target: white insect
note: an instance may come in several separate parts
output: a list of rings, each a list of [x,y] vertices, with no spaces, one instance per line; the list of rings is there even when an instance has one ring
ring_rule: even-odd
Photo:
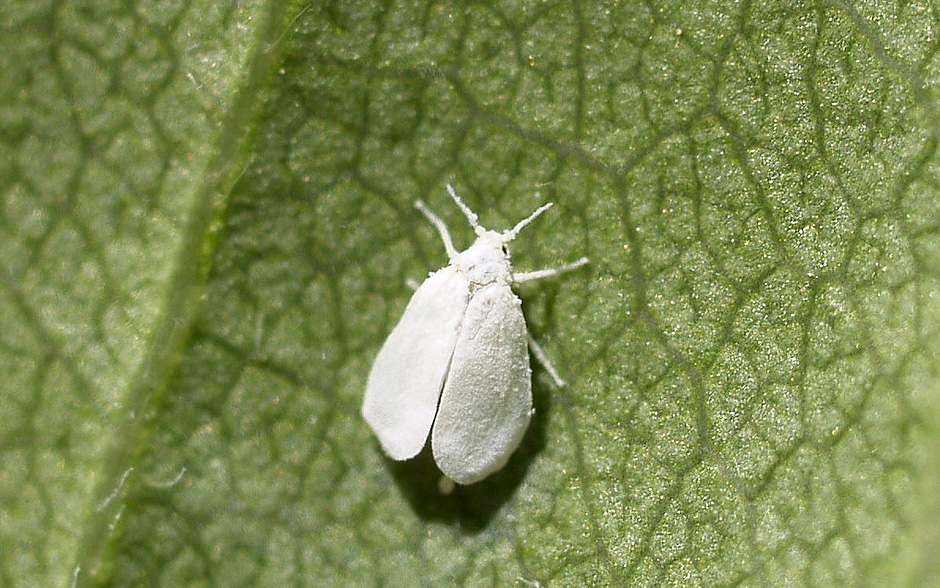
[[[439,231],[449,258],[449,265],[433,273],[417,289],[401,319],[378,354],[368,380],[361,414],[377,435],[386,454],[394,460],[407,460],[422,451],[430,431],[433,457],[444,475],[461,484],[475,483],[501,468],[521,441],[532,414],[531,379],[527,340],[536,356],[559,385],[564,385],[542,350],[528,334],[519,299],[511,290],[510,284],[557,275],[588,263],[585,257],[563,267],[513,274],[507,245],[521,229],[553,205],[548,203],[502,234],[479,226],[478,218],[447,185],[448,192],[470,222],[477,236],[473,245],[461,253],[455,249],[446,224],[420,201],[414,204]]]

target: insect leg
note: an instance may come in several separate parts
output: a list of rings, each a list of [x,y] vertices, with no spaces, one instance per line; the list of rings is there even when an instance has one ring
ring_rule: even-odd
[[[551,362],[547,354],[544,350],[528,332],[527,334],[528,344],[533,356],[543,367],[559,388],[564,387],[565,383],[561,378],[556,369]]]
[[[554,276],[576,269],[588,263],[590,259],[583,257],[574,262],[555,268],[551,268],[527,272],[514,273],[512,277],[513,283],[517,283]]]
[[[438,231],[445,246],[446,251],[449,258],[457,257],[458,253],[453,244],[453,242],[445,223],[441,218],[436,215],[425,205],[423,201],[419,200],[415,202],[415,206],[435,227]]]

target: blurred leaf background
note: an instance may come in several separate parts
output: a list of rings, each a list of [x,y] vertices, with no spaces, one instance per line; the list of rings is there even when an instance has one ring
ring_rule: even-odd
[[[930,2],[611,2],[347,3],[69,0],[3,3],[0,18],[0,586],[940,586],[940,451],[937,348],[940,323],[940,160],[937,154],[940,8]],[[449,222],[461,248],[473,234],[443,191],[450,181],[490,228],[506,228],[546,200],[557,204],[515,242],[514,264],[524,271],[590,255],[591,266],[561,279],[519,287],[530,327],[570,383],[558,390],[538,367],[534,374],[536,417],[523,444],[504,471],[443,497],[429,456],[399,465],[386,459],[357,413],[370,363],[410,296],[405,283],[447,263],[437,236],[411,206],[420,197]]]

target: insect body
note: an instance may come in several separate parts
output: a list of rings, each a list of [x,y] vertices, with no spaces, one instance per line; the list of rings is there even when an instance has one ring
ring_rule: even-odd
[[[472,246],[461,253],[455,249],[446,225],[419,200],[415,205],[439,231],[450,260],[449,265],[431,274],[416,291],[399,322],[379,352],[369,376],[361,413],[376,434],[386,454],[394,460],[410,459],[422,450],[430,433],[433,456],[439,468],[448,477],[461,484],[475,483],[501,468],[520,443],[532,415],[531,380],[527,341],[532,344],[536,357],[544,361],[544,354],[529,336],[518,297],[511,291],[511,284],[556,275],[588,263],[587,257],[562,267],[526,273],[513,273],[507,246],[525,226],[552,205],[544,205],[512,229],[501,233],[483,228],[475,215],[448,186],[448,191],[474,228],[477,238]],[[562,384],[552,366],[545,367]]]

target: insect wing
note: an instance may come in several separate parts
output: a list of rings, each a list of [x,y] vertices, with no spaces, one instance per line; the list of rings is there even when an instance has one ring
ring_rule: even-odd
[[[434,418],[444,381],[469,299],[469,286],[466,278],[452,267],[448,266],[432,274],[416,291],[398,324],[389,336],[379,353],[370,373],[362,408],[362,415],[375,432],[388,456],[396,460],[408,459],[420,452],[426,441]]]
[[[469,484],[479,480],[502,467],[521,441],[531,416],[531,372],[527,347],[527,331],[519,299],[506,284],[491,284],[476,292],[469,302],[456,344],[431,435],[434,458],[442,472],[458,483]]]

